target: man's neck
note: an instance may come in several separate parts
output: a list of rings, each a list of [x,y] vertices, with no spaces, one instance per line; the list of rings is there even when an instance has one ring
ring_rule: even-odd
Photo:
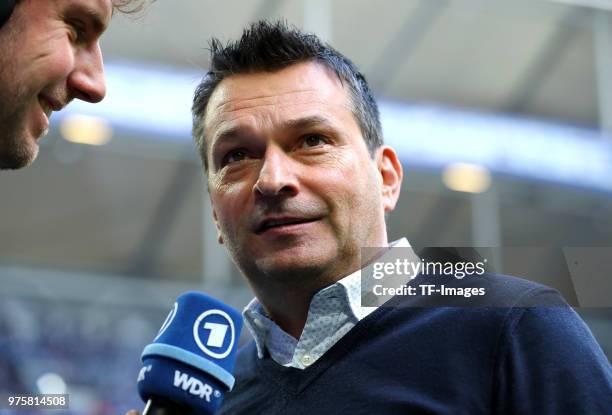
[[[359,260],[358,262],[345,266],[343,271],[336,270],[328,275],[324,273],[298,278],[275,278],[275,284],[269,279],[259,287],[253,287],[257,298],[262,305],[268,315],[281,329],[298,340],[305,326],[312,298],[321,290],[337,282],[343,278],[357,271],[362,267]],[[383,253],[387,249],[382,249],[379,254]]]
[[[334,283],[336,281],[329,281],[325,283],[313,284],[309,287],[302,281],[298,281],[297,284],[285,284],[275,285],[267,284],[265,291],[255,289],[256,296],[269,316],[281,329],[295,338],[299,339],[304,328],[307,318],[311,300],[314,295],[322,289]]]

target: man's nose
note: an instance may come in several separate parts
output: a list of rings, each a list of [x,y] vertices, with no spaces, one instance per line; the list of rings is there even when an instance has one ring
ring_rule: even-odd
[[[264,196],[271,197],[283,195],[288,196],[293,196],[298,193],[299,185],[295,173],[295,168],[290,157],[281,149],[275,146],[270,146],[266,151],[263,160],[263,164],[260,171],[258,179],[253,188],[254,192],[259,195]]]
[[[98,43],[90,48],[79,50],[75,58],[75,67],[68,79],[68,87],[71,98],[80,99],[87,102],[96,103],[100,101],[104,98],[106,92],[102,54]]]

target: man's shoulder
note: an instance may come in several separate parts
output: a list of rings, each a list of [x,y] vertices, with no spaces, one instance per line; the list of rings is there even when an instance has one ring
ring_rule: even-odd
[[[254,340],[251,339],[245,344],[239,348],[237,353],[236,360],[236,373],[238,376],[238,372],[253,371],[257,361],[257,349]]]
[[[266,411],[269,407],[274,405],[274,401],[269,399],[270,393],[265,382],[260,382],[261,378],[258,373],[257,360],[258,362],[257,349],[253,340],[251,340],[239,349],[237,355],[234,373],[236,380],[235,384],[232,390],[225,395],[223,402],[219,411],[219,415],[251,414],[260,413],[271,413]]]
[[[539,283],[511,276],[488,273],[477,277],[458,279],[452,277],[436,281],[436,288],[441,292],[430,295],[406,296],[397,296],[382,306],[388,310],[378,313],[381,318],[378,323],[397,334],[405,333],[414,339],[415,333],[431,338],[439,338],[440,333],[444,333],[445,342],[453,343],[459,349],[467,349],[477,341],[480,349],[490,350],[493,357],[514,336],[529,335],[535,331],[546,333],[567,333],[592,343],[585,334],[585,324],[566,302],[558,291]],[[417,288],[423,281],[416,281]],[[448,336],[448,332],[454,332],[453,336]]]
[[[414,287],[412,293],[415,295],[401,295],[394,299],[395,303],[414,307],[441,306],[473,308],[502,308],[506,309],[518,307],[566,307],[567,303],[558,291],[550,287],[528,280],[513,276],[485,272],[480,275],[463,276],[459,278],[456,274],[441,275],[437,274],[427,275],[421,275],[410,281],[408,285]]]
[[[493,306],[524,307],[563,307],[568,306],[566,302],[557,290],[548,286],[515,276],[491,273],[486,273],[471,283],[487,289]]]

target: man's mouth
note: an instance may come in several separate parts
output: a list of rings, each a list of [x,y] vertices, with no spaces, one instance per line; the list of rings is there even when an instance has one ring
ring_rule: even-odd
[[[256,234],[260,234],[265,232],[271,229],[285,227],[293,225],[297,225],[316,221],[319,218],[301,218],[283,217],[281,218],[272,218],[263,220],[256,229],[255,232]]]
[[[52,109],[49,103],[44,99],[40,97],[39,98],[39,103],[43,111],[43,112],[47,118],[48,119],[49,119],[52,112]]]
[[[62,106],[59,102],[57,102],[53,101],[48,98],[41,95],[39,95],[38,100],[43,111],[48,120],[49,119],[53,111],[57,111],[61,110]]]

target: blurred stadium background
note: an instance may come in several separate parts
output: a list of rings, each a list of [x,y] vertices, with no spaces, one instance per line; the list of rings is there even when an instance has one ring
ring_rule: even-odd
[[[390,238],[405,236],[416,246],[495,246],[538,247],[516,259],[498,258],[504,269],[520,275],[523,267],[552,280],[568,273],[562,247],[599,247],[603,268],[610,271],[612,234],[612,2],[607,0],[346,0],[156,1],[137,19],[117,15],[102,42],[107,68],[107,99],[97,106],[75,103],[52,119],[52,130],[44,140],[38,161],[26,170],[0,173],[0,391],[23,392],[70,391],[71,413],[105,415],[140,406],[135,386],[141,348],[151,340],[178,293],[192,289],[204,291],[242,309],[252,295],[216,240],[199,160],[190,137],[190,107],[192,92],[208,66],[207,42],[212,35],[227,40],[236,38],[247,24],[261,18],[280,18],[320,35],[354,61],[364,71],[381,103],[386,142],[397,147],[406,172],[399,208],[390,216]],[[588,323],[609,358],[612,354],[612,308],[600,302],[576,308]],[[612,298],[612,292],[602,292],[601,298]]]

